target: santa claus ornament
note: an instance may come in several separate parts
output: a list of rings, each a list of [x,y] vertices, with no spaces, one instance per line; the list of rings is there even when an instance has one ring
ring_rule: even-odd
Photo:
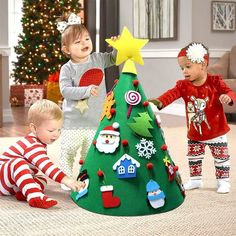
[[[119,123],[117,122],[115,122],[111,125],[113,126],[108,126],[101,130],[97,139],[95,143],[97,148],[99,152],[110,153],[114,153],[116,149],[119,145],[120,139],[120,134],[117,130],[119,127]]]
[[[156,214],[170,211],[176,208],[182,204],[184,200],[184,190],[182,187],[179,172],[175,169],[175,165],[170,156],[165,141],[164,134],[160,126],[160,121],[154,113],[143,90],[138,78],[134,62],[142,62],[140,51],[147,41],[145,40],[134,39],[126,27],[120,38],[115,41],[113,45],[117,50],[118,61],[126,61],[118,80],[108,93],[104,103],[99,125],[92,144],[81,167],[81,171],[86,170],[89,177],[89,184],[87,193],[78,199],[76,199],[77,193],[72,191],[71,197],[78,206],[90,211],[101,214],[117,216],[134,216]],[[166,157],[167,162],[162,161]]]

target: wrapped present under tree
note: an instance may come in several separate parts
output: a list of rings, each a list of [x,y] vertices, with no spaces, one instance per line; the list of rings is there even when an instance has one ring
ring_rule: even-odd
[[[41,90],[43,94],[43,98],[46,98],[46,89],[44,84],[18,84],[16,85],[11,85],[10,90],[10,100],[11,106],[24,106],[25,102],[25,89],[34,89]]]
[[[24,89],[24,106],[26,107],[30,107],[32,105],[37,101],[43,99],[43,89],[33,89],[29,88],[31,89]]]
[[[62,97],[59,86],[59,73],[58,71],[54,73],[49,75],[48,80],[45,84],[47,89],[47,99],[48,99],[56,103],[60,102],[62,99]]]

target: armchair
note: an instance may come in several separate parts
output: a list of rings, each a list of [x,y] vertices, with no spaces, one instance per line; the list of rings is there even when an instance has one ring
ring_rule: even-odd
[[[227,52],[220,58],[218,62],[208,67],[208,72],[211,74],[220,74],[223,78],[226,84],[236,93],[236,45],[231,48],[231,51]],[[236,103],[234,103],[233,106],[225,105],[224,106],[224,110],[226,114],[236,114]]]

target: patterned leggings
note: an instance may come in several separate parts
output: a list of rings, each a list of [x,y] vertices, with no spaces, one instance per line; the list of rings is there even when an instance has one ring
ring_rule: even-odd
[[[63,129],[61,135],[61,154],[59,162],[61,170],[67,175],[71,177],[73,176],[73,164],[78,150],[81,148],[81,157],[80,159],[84,160],[87,154],[89,148],[91,144],[96,133],[96,130],[90,129],[81,129],[71,130]]]
[[[205,155],[205,149],[206,145],[208,145],[210,149],[212,155],[214,159],[215,167],[216,173],[215,171],[216,179],[229,179],[230,163],[229,159],[230,159],[229,153],[228,152],[227,139],[226,135],[224,135],[213,139],[205,141],[198,141],[188,140],[188,154],[187,154],[189,162],[190,174],[191,179],[201,179],[202,177],[202,161]]]
[[[14,195],[18,192],[22,192],[22,194],[26,197],[28,202],[32,198],[44,196],[43,193],[47,180],[42,176],[38,175],[34,175],[33,171],[30,168],[27,161],[21,158],[15,158],[6,162],[0,166],[0,194],[3,195]]]

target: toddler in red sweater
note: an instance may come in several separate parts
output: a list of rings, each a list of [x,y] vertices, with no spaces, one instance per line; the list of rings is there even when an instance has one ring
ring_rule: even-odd
[[[209,56],[208,49],[201,43],[192,42],[178,53],[178,62],[184,76],[184,80],[179,80],[174,87],[155,99],[150,99],[149,101],[155,104],[158,109],[162,109],[179,98],[183,98],[185,105],[186,119],[188,131],[187,135],[188,141],[188,157],[190,172],[190,179],[184,186],[186,190],[189,190],[202,187],[202,163],[205,153],[205,147],[209,146],[211,152],[214,159],[216,173],[217,187],[217,193],[228,193],[230,189],[229,175],[230,167],[227,139],[226,134],[230,129],[227,123],[222,104],[232,105],[236,100],[236,95],[225,83],[220,76],[207,74],[207,68],[209,60]]]

